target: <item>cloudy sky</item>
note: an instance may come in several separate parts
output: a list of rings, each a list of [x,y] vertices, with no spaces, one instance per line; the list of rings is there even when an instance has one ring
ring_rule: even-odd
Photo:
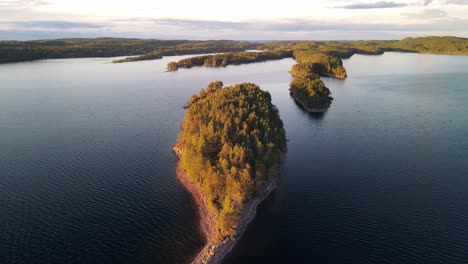
[[[127,37],[177,39],[226,39],[259,40],[294,39],[333,40],[356,39],[398,39],[409,36],[450,35],[468,37],[468,0],[405,0],[385,1],[353,0],[349,1],[331,0],[277,0],[238,0],[232,1],[210,0],[171,0],[167,1],[149,0],[135,0],[129,1],[105,0],[0,0],[0,40],[21,40],[72,37]]]

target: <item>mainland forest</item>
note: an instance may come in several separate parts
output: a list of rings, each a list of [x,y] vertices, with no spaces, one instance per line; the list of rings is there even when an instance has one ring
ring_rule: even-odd
[[[38,40],[30,41],[0,41],[0,63],[48,59],[71,58],[98,57],[137,56],[115,61],[116,62],[123,62],[163,58],[162,56],[174,55],[195,54],[232,51],[239,51],[256,47],[253,43],[223,40],[215,41],[162,40],[144,39],[109,38],[83,39],[79,38],[75,39]]]
[[[348,58],[355,54],[381,54],[387,51],[414,52],[420,53],[468,55],[468,39],[455,37],[420,37],[416,38],[406,38],[401,40],[333,41],[277,41],[261,43],[254,42],[221,40],[217,41],[164,40],[150,39],[104,38],[87,39],[83,38],[23,41],[0,41],[0,63],[46,59],[67,58],[98,57],[132,56],[114,62],[127,62],[154,59],[158,59],[163,56],[242,51],[250,49],[267,50],[283,50],[287,51],[304,50],[310,50],[335,56],[341,58]]]

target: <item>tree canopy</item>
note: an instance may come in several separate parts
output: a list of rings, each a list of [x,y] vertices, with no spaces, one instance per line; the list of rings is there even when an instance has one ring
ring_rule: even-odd
[[[310,72],[320,75],[325,76],[329,76],[338,78],[343,79],[347,77],[346,71],[340,58],[330,55],[324,53],[320,53],[308,50],[303,50],[299,51],[295,51],[294,56],[295,60],[308,67]]]
[[[194,66],[217,67],[222,67],[233,64],[243,64],[266,61],[269,60],[277,60],[285,58],[292,57],[292,51],[278,50],[273,51],[253,52],[242,51],[238,52],[230,52],[218,54],[198,56],[193,57],[180,60],[176,63],[177,67],[186,68],[190,68]],[[169,63],[173,64],[174,62]]]
[[[262,190],[269,179],[278,169],[282,153],[286,151],[286,140],[282,122],[277,109],[271,102],[271,97],[269,93],[261,90],[257,85],[250,83],[243,83],[223,88],[220,81],[211,84],[205,89],[200,92],[197,100],[191,103],[185,116],[182,130],[178,140],[178,146],[182,149],[181,165],[191,180],[202,187],[204,197],[208,202],[207,206],[210,211],[214,212],[217,229],[217,238],[221,239],[234,235],[237,220],[246,202]]]

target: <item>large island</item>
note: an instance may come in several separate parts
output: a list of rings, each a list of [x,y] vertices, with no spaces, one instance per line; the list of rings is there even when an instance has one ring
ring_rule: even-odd
[[[177,168],[177,175],[181,182],[193,196],[200,212],[200,227],[206,237],[206,245],[191,263],[220,263],[226,254],[230,252],[255,215],[257,205],[275,188],[278,180],[280,164],[286,152],[286,140],[282,122],[277,109],[271,102],[271,97],[269,93],[261,90],[256,84],[244,83],[224,88],[220,81],[211,84],[192,99],[188,107],[174,151],[180,159]]]

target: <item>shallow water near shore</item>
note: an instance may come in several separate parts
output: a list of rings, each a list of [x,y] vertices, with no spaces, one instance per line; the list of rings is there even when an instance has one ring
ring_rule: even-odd
[[[261,206],[259,212],[226,263],[438,263],[468,263],[468,227],[468,137],[468,57],[387,53],[381,56],[354,56],[345,62],[349,77],[346,81],[324,78],[335,99],[325,114],[307,114],[300,109],[289,95],[290,68],[294,63],[292,59],[215,69],[207,68],[182,69],[176,72],[164,73],[167,62],[183,57],[170,57],[159,60],[120,64],[110,64],[111,59],[85,59],[51,60],[0,65],[0,146],[0,263],[185,263],[204,245],[197,224],[196,209],[189,195],[175,178],[175,166],[177,159],[172,151],[184,113],[182,107],[189,97],[212,81],[221,80],[227,85],[245,81],[254,82],[270,92],[285,124],[288,140],[288,151],[279,186]]]

